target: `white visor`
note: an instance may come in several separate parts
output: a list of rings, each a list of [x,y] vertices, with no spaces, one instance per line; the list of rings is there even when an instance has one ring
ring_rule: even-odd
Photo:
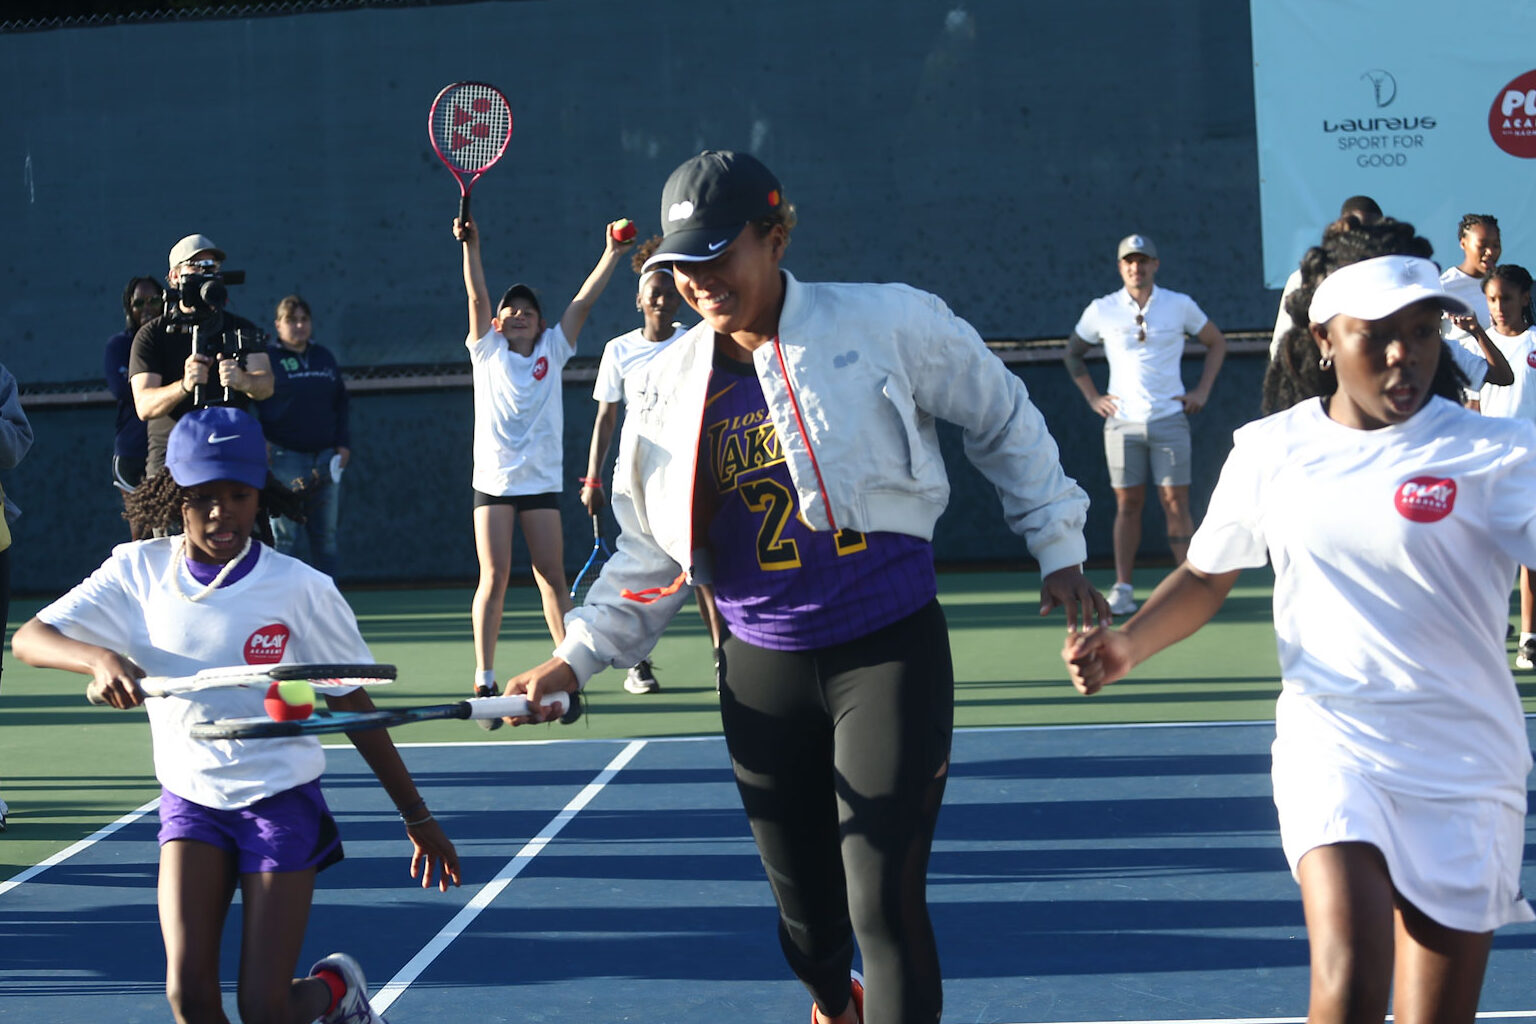
[[[1373,258],[1342,267],[1325,278],[1318,286],[1309,307],[1308,315],[1311,322],[1321,325],[1340,313],[1363,320],[1380,320],[1411,304],[1425,300],[1433,300],[1446,312],[1465,315],[1472,309],[1463,301],[1445,292],[1440,282],[1438,269],[1432,261],[1413,256],[1390,255]]]

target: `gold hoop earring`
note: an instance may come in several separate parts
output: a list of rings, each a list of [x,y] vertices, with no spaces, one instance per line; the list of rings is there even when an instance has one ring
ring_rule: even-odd
[[[1325,372],[1333,368],[1334,361],[1332,356],[1320,356],[1318,363],[1319,369]]]

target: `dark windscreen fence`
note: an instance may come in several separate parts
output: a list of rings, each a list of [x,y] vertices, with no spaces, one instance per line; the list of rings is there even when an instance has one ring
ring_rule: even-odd
[[[474,189],[490,287],[527,280],[559,311],[597,261],[605,223],[629,216],[645,237],[659,230],[659,189],[673,166],[704,148],[750,149],[776,171],[801,215],[785,265],[803,279],[903,281],[938,294],[991,340],[1062,338],[1091,298],[1117,287],[1113,245],[1130,230],[1154,236],[1164,257],[1160,283],[1190,293],[1227,330],[1272,324],[1274,296],[1260,287],[1249,30],[1245,5],[1183,1],[1141,10],[1108,3],[1057,6],[995,2],[720,2],[682,33],[666,27],[688,7],[609,0],[465,4],[348,3],[197,8],[218,16],[147,12],[97,23],[0,34],[0,88],[28,102],[11,105],[0,151],[12,183],[0,193],[8,244],[4,360],[24,384],[90,379],[99,374],[101,345],[120,325],[119,293],[131,275],[164,275],[169,246],[193,231],[212,237],[248,275],[230,307],[269,330],[276,300],[296,291],[313,305],[316,337],[347,366],[464,363],[465,313],[458,244],[450,232],[459,192],[431,150],[426,116],[433,96],[450,81],[486,80],[508,96],[516,126],[505,157]],[[629,267],[621,267],[587,324],[577,354],[596,358],[605,339],[637,326]],[[465,39],[536,39],[514,61]]]

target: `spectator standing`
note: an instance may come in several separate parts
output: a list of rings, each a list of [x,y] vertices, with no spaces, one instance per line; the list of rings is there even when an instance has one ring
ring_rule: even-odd
[[[19,401],[19,389],[15,378],[4,365],[0,365],[0,469],[14,468],[27,453],[33,443],[33,431]],[[0,517],[0,674],[3,674],[3,633],[8,616],[11,570],[10,550],[12,543],[10,524],[20,515],[20,509],[0,484],[0,502],[3,506],[3,513]],[[0,798],[0,831],[4,831],[9,808],[4,800]]]
[[[339,498],[342,475],[351,460],[348,393],[336,358],[326,347],[312,341],[312,314],[309,304],[299,295],[290,295],[279,301],[274,319],[278,341],[267,348],[273,376],[273,395],[255,405],[266,438],[272,472],[281,483],[295,491],[304,505],[305,523],[277,515],[271,521],[277,551],[295,556],[302,537],[307,537],[309,564],[330,576],[336,576],[338,557]]]
[[[1148,479],[1156,483],[1167,523],[1167,539],[1176,564],[1182,564],[1194,529],[1188,494],[1191,480],[1191,438],[1188,416],[1203,409],[1226,355],[1226,339],[1190,296],[1154,285],[1160,264],[1155,244],[1146,236],[1134,234],[1120,240],[1116,260],[1124,287],[1089,304],[1069,338],[1065,364],[1090,407],[1105,419],[1104,439],[1111,483],[1117,502],[1113,541],[1116,581],[1108,605],[1115,616],[1135,612],[1132,576],[1142,530],[1141,522]],[[1199,384],[1186,392],[1180,371],[1186,336],[1192,336],[1207,348]],[[1101,394],[1089,373],[1083,357],[1091,346],[1103,346],[1109,366],[1108,391]]]
[[[197,388],[216,385],[229,389],[230,404],[242,409],[272,395],[272,373],[265,348],[242,355],[214,357],[193,351],[193,324],[205,339],[246,337],[254,344],[263,334],[251,321],[225,311],[221,305],[191,294],[180,294],[184,277],[206,278],[219,274],[227,254],[205,235],[193,234],[183,238],[170,250],[167,283],[178,296],[175,316],[170,312],[144,323],[135,336],[130,355],[129,377],[138,416],[148,424],[146,475],[151,476],[164,466],[166,441],[177,418],[193,409]]]
[[[1464,255],[1461,263],[1442,272],[1440,278],[1443,289],[1471,308],[1480,325],[1486,329],[1490,325],[1488,304],[1483,289],[1483,280],[1497,264],[1502,252],[1501,235],[1497,219],[1492,214],[1468,214],[1463,216],[1458,226],[1458,242]],[[1460,341],[1468,332],[1459,329],[1447,318],[1445,325],[1448,336]]]
[[[134,335],[145,322],[161,315],[164,309],[164,291],[157,279],[147,276],[131,278],[123,291],[122,302],[126,328],[108,339],[104,353],[104,375],[107,386],[116,401],[116,420],[112,464],[113,483],[125,502],[128,496],[144,479],[148,444],[146,425],[138,416],[129,379],[129,361]],[[130,522],[130,538],[138,541],[137,528]]]

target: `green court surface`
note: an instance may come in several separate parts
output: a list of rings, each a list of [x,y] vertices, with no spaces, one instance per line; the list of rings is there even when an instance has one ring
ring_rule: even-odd
[[[1044,619],[1038,615],[1038,578],[1030,572],[947,572],[940,576],[940,597],[949,620],[957,672],[956,727],[1252,720],[1270,719],[1279,686],[1270,615],[1270,577],[1266,571],[1245,574],[1215,621],[1184,643],[1148,662],[1136,676],[1091,699],[1078,696],[1066,681],[1059,655],[1065,624],[1059,611]],[[8,655],[0,701],[0,793],[11,805],[10,828],[0,835],[0,881],[42,860],[158,795],[150,764],[149,733],[142,710],[118,712],[85,704],[83,676],[31,669]],[[588,685],[588,715],[573,726],[532,726],[489,733],[460,721],[419,723],[396,731],[397,742],[511,743],[529,739],[712,735],[719,731],[710,647],[697,613],[685,607],[653,654],[662,692],[638,696],[623,691],[620,671],[603,672]],[[374,694],[380,705],[439,703],[468,695],[472,670],[468,588],[354,590],[347,593],[376,658],[399,666],[399,682]],[[497,660],[499,680],[546,659],[551,646],[533,587],[510,590]],[[11,631],[34,612],[41,601],[13,601]],[[1536,678],[1520,676],[1526,710],[1536,710]],[[1149,570],[1137,579],[1140,597],[1155,583],[1162,570]],[[1093,581],[1106,589],[1111,580],[1098,572]]]

